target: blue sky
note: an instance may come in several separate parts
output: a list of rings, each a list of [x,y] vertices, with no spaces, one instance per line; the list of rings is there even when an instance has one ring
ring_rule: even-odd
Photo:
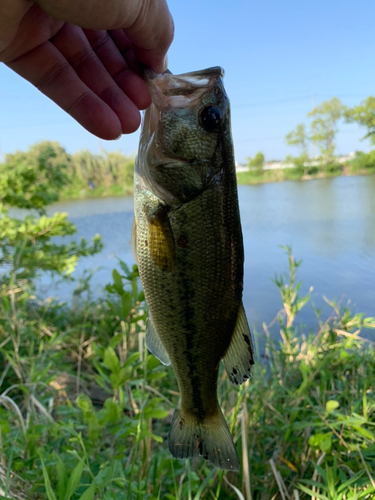
[[[242,162],[260,150],[265,154],[267,160],[284,158],[288,154],[293,154],[293,149],[285,145],[284,136],[299,123],[307,121],[306,115],[311,109],[313,95],[316,105],[335,96],[349,106],[355,105],[370,95],[375,95],[375,41],[373,24],[375,16],[375,3],[371,0],[350,1],[346,0],[260,0],[256,1],[242,0],[170,0],[169,5],[176,24],[175,39],[169,53],[169,67],[174,74],[219,65],[226,71],[225,84],[232,105],[232,129],[237,161]],[[139,133],[124,137],[117,141],[101,141],[84,130],[47,98],[3,65],[0,65],[0,153],[12,152],[16,149],[25,149],[38,140],[57,140],[70,152],[87,148],[96,153],[100,147],[110,150],[120,149],[124,154],[136,153]],[[345,154],[358,149],[366,151],[370,148],[367,141],[359,141],[366,132],[353,124],[342,124],[337,139],[337,153]]]

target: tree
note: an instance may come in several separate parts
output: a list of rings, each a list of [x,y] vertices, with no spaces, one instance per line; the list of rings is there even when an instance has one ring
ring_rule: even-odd
[[[300,149],[300,154],[298,157],[294,157],[290,156],[286,160],[292,162],[296,168],[300,169],[306,174],[308,168],[306,164],[309,160],[308,149],[308,141],[310,140],[307,135],[306,128],[304,124],[299,124],[296,128],[287,134],[285,138],[286,143],[291,146],[294,146]]]
[[[69,183],[66,162],[57,161],[57,154],[54,147],[59,143],[44,142],[33,145],[27,152],[17,151],[13,154],[6,154],[5,163],[0,165],[0,199],[5,206],[36,210],[41,214],[45,214],[45,206],[57,201],[59,198],[59,193],[62,188]]]
[[[367,128],[367,133],[363,138],[369,138],[372,145],[375,145],[375,97],[370,96],[363,101],[362,101],[360,105],[352,108],[346,109],[344,113],[344,118],[347,123],[357,122],[361,126]]]
[[[255,170],[257,174],[262,174],[265,160],[265,158],[262,152],[258,152],[253,159],[249,158],[248,159],[248,164],[249,170]]]
[[[15,284],[24,279],[30,285],[35,277],[43,271],[59,274],[64,277],[68,277],[74,269],[79,257],[93,255],[102,249],[101,239],[97,234],[94,238],[91,245],[83,238],[78,242],[63,243],[54,239],[55,236],[63,237],[73,235],[76,231],[75,225],[67,220],[67,214],[61,213],[56,213],[51,217],[47,216],[45,207],[58,200],[60,190],[69,182],[65,164],[55,162],[56,154],[50,144],[44,144],[37,152],[32,148],[26,153],[18,152],[13,155],[7,155],[6,162],[0,166],[0,284]],[[14,207],[31,210],[24,218],[11,217],[8,211],[9,207]]]
[[[285,140],[288,145],[298,147],[301,151],[301,155],[308,157],[308,143],[309,139],[306,132],[306,128],[304,124],[298,124],[297,127],[286,135]]]
[[[338,121],[342,118],[345,110],[345,107],[339,99],[334,96],[331,100],[325,101],[311,111],[308,116],[313,117],[313,120],[311,124],[311,139],[319,148],[325,164],[329,165],[333,163],[333,157],[336,146],[334,140],[338,130],[337,125]]]

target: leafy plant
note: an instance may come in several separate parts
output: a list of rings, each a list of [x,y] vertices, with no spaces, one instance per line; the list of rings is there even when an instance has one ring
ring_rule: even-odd
[[[120,261],[101,297],[95,298],[90,294],[77,294],[70,305],[38,300],[21,291],[3,289],[0,304],[0,364],[3,373],[0,379],[0,463],[8,472],[8,479],[0,474],[0,486],[7,496],[43,500],[108,500],[207,499],[268,498],[370,499],[374,494],[372,482],[375,474],[375,401],[372,389],[375,375],[375,356],[371,345],[360,337],[360,331],[375,327],[375,319],[351,314],[349,310],[331,302],[332,314],[325,320],[319,319],[318,330],[307,335],[296,326],[299,311],[307,305],[310,294],[302,295],[297,275],[301,262],[295,260],[289,247],[283,247],[288,257],[288,272],[275,277],[284,310],[278,319],[281,341],[264,325],[265,335],[256,334],[257,358],[252,379],[238,388],[230,384],[224,371],[220,371],[218,391],[241,461],[241,470],[238,475],[215,470],[201,458],[191,461],[172,460],[166,445],[169,422],[179,396],[174,375],[146,350],[144,341],[146,311],[136,265],[131,269]],[[259,344],[265,345],[262,356]]]
[[[262,152],[258,152],[255,156],[254,158],[248,158],[248,166],[250,171],[253,170],[256,174],[260,175],[263,173],[263,169],[265,160],[264,154]]]
[[[67,220],[67,214],[57,213],[50,217],[46,215],[46,206],[58,200],[60,191],[69,181],[66,171],[66,165],[54,162],[56,154],[50,144],[40,148],[37,155],[31,156],[19,153],[7,156],[7,163],[1,166],[0,173],[0,247],[0,266],[3,270],[0,282],[17,287],[20,280],[26,280],[29,284],[39,273],[48,271],[67,277],[72,273],[80,257],[92,255],[102,250],[101,238],[96,234],[90,246],[83,238],[78,242],[72,241],[66,244],[56,241],[55,237],[64,237],[73,235],[76,231],[75,226]],[[30,210],[23,218],[11,216],[8,208],[18,208]]]

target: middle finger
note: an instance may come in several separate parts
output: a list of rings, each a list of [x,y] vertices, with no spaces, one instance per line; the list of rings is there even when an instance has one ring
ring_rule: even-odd
[[[139,123],[140,119],[138,108],[126,94],[117,84],[93,50],[81,28],[73,25],[66,24],[50,41],[61,53],[69,63],[83,83],[84,83],[116,113],[120,120],[123,133],[127,133],[134,130],[137,126],[135,122]]]
[[[136,65],[129,66],[128,58],[132,59],[131,54],[132,53],[131,44],[129,43],[126,50],[120,51],[124,47],[119,47],[108,31],[98,31],[83,29],[84,32],[91,46],[109,73],[123,91],[129,96],[139,109],[145,109],[150,103],[150,98],[147,86],[140,75],[141,70],[138,65],[137,61],[133,61]]]

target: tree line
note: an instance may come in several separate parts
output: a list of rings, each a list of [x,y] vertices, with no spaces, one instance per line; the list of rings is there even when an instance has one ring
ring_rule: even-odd
[[[375,146],[375,97],[369,96],[357,106],[350,108],[343,104],[341,100],[336,97],[326,101],[315,107],[307,116],[311,120],[310,124],[300,123],[286,135],[285,140],[288,145],[297,148],[299,154],[295,156],[287,156],[286,161],[294,164],[295,167],[303,170],[306,175],[311,170],[324,170],[328,172],[338,171],[342,168],[335,156],[336,144],[335,140],[338,132],[338,124],[342,120],[346,123],[356,123],[367,130],[364,139],[368,138],[371,144]],[[366,154],[362,152],[356,152],[356,156],[352,161],[353,170],[367,170],[375,168],[375,149]],[[248,164],[249,168],[260,173],[264,165],[264,156],[262,152],[258,152],[254,158],[248,158]],[[315,150],[319,151],[318,155],[309,155],[310,150]]]
[[[4,160],[0,165],[0,174],[10,171],[19,172],[29,171],[31,178],[40,175],[40,161],[42,157],[46,167],[46,172],[58,172],[61,179],[66,178],[60,187],[62,196],[70,197],[86,196],[88,191],[100,189],[109,193],[110,188],[115,193],[118,187],[118,194],[131,192],[133,183],[134,165],[135,157],[122,154],[120,151],[108,151],[102,150],[99,154],[95,154],[88,150],[82,150],[70,155],[57,141],[42,141],[33,145],[26,151],[17,151],[11,154],[6,154]]]

